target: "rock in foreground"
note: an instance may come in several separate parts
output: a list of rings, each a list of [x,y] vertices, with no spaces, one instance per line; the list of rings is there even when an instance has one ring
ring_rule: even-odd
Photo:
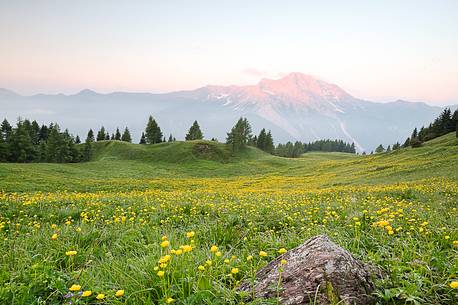
[[[300,246],[279,257],[257,272],[254,290],[250,282],[243,283],[240,289],[259,298],[274,298],[279,295],[281,303],[285,305],[314,304],[335,304],[360,305],[373,303],[372,293],[374,289],[373,278],[370,266],[358,261],[347,251],[330,241],[328,237],[321,235],[310,239]],[[279,286],[279,271],[282,267],[281,283]],[[281,267],[281,260],[286,260],[286,264]]]

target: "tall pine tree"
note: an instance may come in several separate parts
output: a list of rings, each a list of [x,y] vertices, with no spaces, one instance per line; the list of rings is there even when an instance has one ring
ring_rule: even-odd
[[[129,130],[128,127],[125,127],[124,131],[121,137],[121,139],[122,141],[131,143],[132,141],[131,135]]]
[[[146,143],[150,144],[154,144],[162,142],[162,132],[156,121],[154,120],[152,116],[150,116],[146,127],[145,132]]]
[[[188,132],[185,137],[185,140],[189,141],[190,140],[199,140],[203,139],[203,135],[199,125],[197,121],[194,121],[193,125],[190,128]]]

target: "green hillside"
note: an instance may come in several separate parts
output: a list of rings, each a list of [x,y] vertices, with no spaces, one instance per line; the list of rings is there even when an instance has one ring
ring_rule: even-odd
[[[256,176],[264,175],[302,177],[304,182],[308,182],[316,186],[327,186],[353,184],[387,183],[401,181],[409,181],[434,177],[447,177],[458,180],[458,139],[451,133],[426,143],[420,148],[408,148],[388,153],[360,156],[343,153],[333,153],[319,152],[307,153],[296,159],[278,157],[267,154],[255,148],[249,147],[233,155],[227,145],[209,141],[197,141],[164,143],[152,145],[133,144],[117,141],[102,141],[94,144],[95,151],[92,162],[69,164],[48,164],[44,163],[26,164],[18,164],[0,163],[0,189],[7,191],[51,190],[55,189],[80,190],[106,189],[106,180],[130,179],[129,183],[123,183],[120,188],[145,188],[144,180],[159,178],[219,177]]]

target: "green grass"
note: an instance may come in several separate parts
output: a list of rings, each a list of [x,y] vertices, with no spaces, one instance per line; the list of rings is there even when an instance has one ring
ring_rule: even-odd
[[[418,148],[367,156],[361,156],[339,153],[307,153],[296,159],[275,157],[250,147],[234,155],[225,144],[205,141],[165,143],[157,145],[140,145],[111,141],[96,142],[93,162],[73,164],[0,164],[0,232],[0,304],[69,304],[70,299],[75,304],[165,304],[168,298],[181,305],[220,304],[244,304],[243,296],[236,291],[240,281],[252,281],[255,271],[277,256],[280,248],[292,249],[312,236],[324,234],[362,260],[379,267],[385,277],[376,280],[377,288],[375,292],[379,304],[455,304],[458,299],[458,291],[450,287],[451,281],[458,281],[458,139],[449,134],[429,142]],[[76,284],[93,293],[91,297],[69,296],[69,287]],[[173,254],[182,245],[192,245],[193,250],[185,254]],[[158,261],[168,253],[172,260],[162,267]],[[210,251],[211,245],[218,245],[221,257]],[[161,247],[161,238],[165,235],[170,242],[169,246]],[[99,292],[106,295],[104,302],[94,299]],[[125,289],[125,296],[115,297],[115,291]],[[65,254],[70,249],[78,252],[71,258]],[[256,300],[250,304],[268,304],[265,300]],[[260,249],[267,252],[267,258],[259,256]],[[191,239],[185,235],[192,230],[196,234]],[[164,277],[157,276],[159,269],[164,271]]]
[[[166,143],[154,145],[144,145],[132,144],[116,141],[104,141],[95,143],[94,161],[74,164],[16,164],[0,163],[0,190],[8,191],[69,190],[85,191],[112,188],[105,182],[119,180],[123,183],[115,187],[123,189],[143,189],[148,186],[148,180],[158,178],[210,178],[214,177],[231,178],[239,176],[261,177],[270,176],[300,177],[316,186],[328,187],[339,185],[386,183],[412,181],[434,177],[446,177],[458,180],[458,140],[452,133],[431,141],[418,148],[408,148],[393,152],[364,156],[359,156],[341,153],[307,153],[296,159],[272,156],[254,148],[250,147],[236,154],[232,154],[226,145],[208,141],[199,141]]]

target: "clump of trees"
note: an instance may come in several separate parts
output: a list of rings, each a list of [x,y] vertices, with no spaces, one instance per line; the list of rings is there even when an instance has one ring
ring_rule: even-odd
[[[403,144],[396,142],[391,149],[389,145],[385,151],[382,144],[378,146],[375,151],[377,153],[394,151],[403,148],[410,147],[414,148],[421,147],[424,142],[441,136],[451,132],[455,132],[458,138],[458,109],[452,114],[450,108],[445,108],[437,118],[431,123],[427,127],[423,126],[418,132],[418,128],[414,128],[410,137],[406,138]]]
[[[298,141],[294,143],[288,142],[285,144],[278,144],[275,150],[275,154],[279,156],[286,157],[291,157],[293,158],[298,157],[302,154],[308,152],[316,151],[329,152],[335,152],[356,153],[355,144],[353,143],[347,143],[341,140],[336,140],[326,139],[324,140],[318,140],[313,142],[305,143]]]
[[[58,124],[40,125],[35,121],[26,120],[19,119],[14,127],[5,119],[4,119],[0,127],[1,131],[0,138],[0,162],[18,162],[22,163],[27,162],[78,162],[82,160],[83,156],[77,146],[79,138],[74,138],[67,129],[62,132]]]

